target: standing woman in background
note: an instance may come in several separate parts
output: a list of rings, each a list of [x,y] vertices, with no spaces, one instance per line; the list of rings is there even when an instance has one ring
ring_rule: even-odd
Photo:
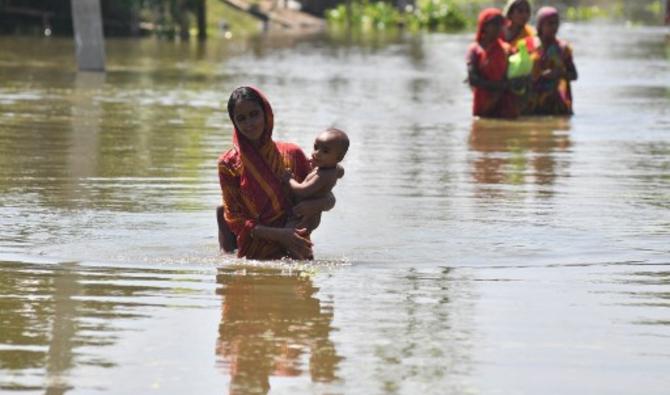
[[[467,52],[466,59],[468,70],[468,81],[473,91],[473,115],[482,117],[513,118],[517,116],[519,112],[516,104],[515,95],[509,91],[510,83],[506,76],[509,56],[511,52],[511,47],[500,39],[502,26],[504,20],[501,10],[494,8],[486,8],[479,15],[475,42],[470,45]]]
[[[577,71],[573,61],[572,50],[568,42],[557,38],[560,22],[558,10],[553,7],[542,7],[537,13],[537,29],[539,41],[539,47],[530,55],[533,61],[531,103],[531,110],[534,115],[571,115],[573,111],[573,104],[571,92],[571,81],[577,80]]]
[[[502,37],[504,41],[508,43],[514,48],[516,48],[519,41],[534,37],[536,36],[536,31],[529,23],[531,12],[531,7],[528,0],[508,0],[508,1],[504,8],[503,12],[506,18],[503,28],[503,32]],[[529,51],[532,51],[532,48],[528,47]],[[525,40],[532,42],[532,38],[529,40]]]
[[[515,54],[509,57],[508,71],[507,75],[508,79],[518,78],[520,82],[510,89],[516,97],[516,102],[520,115],[529,115],[530,111],[530,75],[532,71],[532,60],[530,55],[537,47],[537,39],[535,29],[528,23],[530,18],[531,8],[528,0],[508,0],[503,12],[506,18],[503,28],[502,36],[503,40],[511,46]]]

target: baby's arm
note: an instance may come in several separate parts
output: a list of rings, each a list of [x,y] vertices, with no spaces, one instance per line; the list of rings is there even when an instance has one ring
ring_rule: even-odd
[[[313,176],[309,177],[301,183],[292,178],[289,180],[289,184],[294,195],[300,199],[308,198],[320,192],[330,191],[335,184],[338,177],[337,169],[329,169],[327,170],[319,169]]]

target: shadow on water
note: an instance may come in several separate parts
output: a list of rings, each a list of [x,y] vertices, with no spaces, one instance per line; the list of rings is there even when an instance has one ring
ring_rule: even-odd
[[[331,382],[337,379],[337,367],[340,360],[330,336],[333,313],[331,306],[324,306],[315,296],[318,291],[307,274],[299,270],[290,271],[269,267],[245,266],[231,266],[218,269],[217,282],[220,287],[216,292],[223,297],[222,313],[216,350],[221,366],[230,376],[230,394],[263,394],[269,392],[271,376],[294,377],[305,375],[307,369],[313,382]]]

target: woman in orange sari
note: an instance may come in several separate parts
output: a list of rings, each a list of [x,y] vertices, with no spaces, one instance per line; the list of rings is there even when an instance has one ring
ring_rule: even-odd
[[[518,110],[515,97],[510,91],[510,82],[506,77],[508,62],[508,57],[511,52],[511,47],[500,39],[500,34],[503,22],[503,17],[501,11],[495,8],[489,8],[482,11],[479,16],[476,39],[468,49],[466,57],[468,69],[468,81],[473,91],[473,115],[483,117],[510,118],[518,116]]]
[[[282,176],[288,168],[299,182],[310,172],[311,166],[302,150],[295,144],[272,141],[273,113],[268,101],[258,89],[251,87],[240,87],[233,91],[228,102],[228,113],[234,126],[233,147],[218,158],[218,170],[223,199],[223,207],[217,210],[220,247],[229,253],[238,248],[238,256],[253,259],[276,259],[288,256],[300,259],[312,259],[312,244],[306,229],[283,228],[287,218],[292,211],[297,216],[314,214],[320,210],[328,210],[333,207],[335,201],[332,194],[324,198],[305,201],[292,208],[290,192],[282,181]]]

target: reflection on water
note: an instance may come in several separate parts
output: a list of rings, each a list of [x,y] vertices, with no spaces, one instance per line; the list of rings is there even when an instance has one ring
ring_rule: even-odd
[[[40,265],[7,262],[2,264],[0,279],[2,283],[2,298],[0,343],[3,347],[0,353],[0,366],[7,371],[19,373],[13,379],[11,374],[0,383],[4,388],[21,389],[40,388],[39,375],[31,377],[30,370],[44,369],[46,372],[44,385],[50,393],[62,393],[70,387],[67,379],[68,371],[79,364],[93,363],[101,365],[114,366],[109,362],[104,360],[87,360],[81,355],[75,363],[75,349],[85,345],[98,347],[113,344],[113,339],[92,331],[111,331],[111,322],[97,321],[103,316],[114,317],[103,312],[114,304],[106,303],[85,302],[76,298],[93,291],[93,287],[86,287],[81,284],[82,275],[74,264],[64,264],[54,268],[45,268]]]
[[[575,117],[508,121],[473,120],[463,55],[473,35],[377,36],[360,41],[354,37],[262,37],[247,41],[211,41],[204,45],[142,40],[109,40],[109,71],[103,76],[75,73],[71,41],[0,38],[0,370],[0,391],[32,389],[36,392],[184,393],[451,394],[484,393],[666,393],[670,343],[667,269],[670,262],[669,169],[670,47],[666,29],[564,23],[560,35],[572,42],[581,79],[575,84]],[[353,143],[344,163],[347,173],[335,190],[338,202],[314,235],[316,262],[267,264],[244,262],[217,253],[213,209],[220,201],[215,158],[230,146],[232,126],[222,106],[233,87],[251,82],[265,89],[277,115],[275,137],[309,148],[317,131],[332,124],[348,131]]]
[[[270,391],[270,376],[295,377],[307,374],[316,382],[330,382],[336,379],[337,365],[340,359],[330,338],[331,326],[333,315],[332,306],[322,306],[320,300],[315,297],[318,290],[308,275],[299,270],[287,272],[269,267],[243,266],[219,268],[216,282],[221,286],[216,292],[223,296],[222,314],[216,352],[230,377],[230,394],[263,394]]]
[[[570,128],[568,117],[567,118],[525,119],[514,122],[479,120],[473,121],[469,142],[469,147],[476,155],[472,162],[472,176],[483,191],[493,191],[492,184],[509,184],[546,186],[537,192],[548,196],[552,194],[551,186],[557,177],[567,175],[569,164],[568,160],[571,143],[569,135]]]
[[[644,325],[653,325],[670,326],[670,314],[667,314],[665,310],[670,308],[670,272],[661,267],[654,270],[643,270],[631,271],[621,276],[619,283],[626,286],[625,293],[629,298],[622,304],[625,306],[630,306],[639,309],[639,316],[633,323]],[[663,331],[663,336],[669,336],[667,332]]]
[[[113,348],[129,329],[129,322],[153,316],[152,310],[169,306],[173,309],[181,303],[168,302],[169,295],[175,292],[161,281],[190,273],[186,271],[154,270],[129,268],[81,266],[75,263],[47,264],[32,264],[24,262],[0,262],[0,372],[0,389],[11,390],[28,390],[45,389],[47,393],[60,394],[74,388],[71,379],[75,371],[90,368],[108,369],[118,367],[105,350]],[[194,290],[182,288],[180,294],[194,294]]]
[[[422,389],[422,394],[436,394],[453,393],[464,394],[472,392],[471,377],[473,373],[472,348],[477,335],[472,326],[472,316],[475,296],[466,276],[455,272],[450,268],[445,267],[436,269],[420,270],[412,267],[389,277],[393,280],[382,283],[370,291],[377,291],[379,295],[370,300],[369,320],[376,323],[369,330],[372,352],[376,359],[374,365],[374,378],[383,393],[405,394],[414,392],[414,388],[421,388],[423,383],[449,383],[448,389],[443,386]],[[393,306],[391,317],[386,313],[384,305]]]

